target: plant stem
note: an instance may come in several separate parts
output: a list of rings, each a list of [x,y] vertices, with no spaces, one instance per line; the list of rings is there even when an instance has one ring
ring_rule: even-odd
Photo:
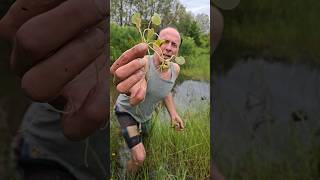
[[[150,29],[150,26],[152,21],[150,20],[148,25],[148,29]]]
[[[140,28],[138,28],[138,30],[140,34],[142,42],[145,42],[143,35]]]

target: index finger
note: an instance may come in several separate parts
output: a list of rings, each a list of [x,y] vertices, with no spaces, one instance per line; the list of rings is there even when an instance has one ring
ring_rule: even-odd
[[[9,41],[13,41],[12,40],[17,31],[21,26],[23,24],[30,19],[35,16],[42,13],[47,11],[57,6],[66,0],[43,0],[39,1],[29,0],[17,0],[9,9],[5,16],[0,20],[0,35],[5,39]]]
[[[110,69],[110,71],[113,75],[117,69],[123,65],[124,65],[138,58],[143,58],[145,55],[148,49],[148,48],[147,44],[143,43],[141,43],[134,46],[134,47],[124,52],[112,65]]]
[[[45,13],[43,13],[31,19],[22,25],[17,32],[15,37],[15,41],[18,55],[19,55],[18,59],[28,59],[32,64],[46,57],[50,54],[54,52],[66,43],[82,32],[106,19],[107,15],[107,4],[105,0],[69,0],[57,7]]]

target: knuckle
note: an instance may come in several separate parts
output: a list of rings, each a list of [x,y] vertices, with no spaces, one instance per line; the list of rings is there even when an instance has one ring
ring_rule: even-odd
[[[124,64],[126,64],[129,60],[131,57],[130,51],[127,51],[123,53],[121,59],[122,57],[123,63]]]
[[[83,37],[82,41],[87,45],[87,47],[96,51],[102,49],[100,48],[104,47],[106,39],[103,37],[105,36],[102,30],[95,28]]]
[[[116,88],[119,93],[126,93],[124,87],[122,83],[121,83],[119,84],[118,84]]]
[[[136,99],[136,100],[140,102],[144,100],[145,98],[144,94],[139,94],[135,97]]]
[[[38,55],[38,50],[40,47],[40,43],[37,39],[33,37],[32,33],[28,33],[24,30],[23,26],[17,33],[16,35],[15,44],[17,49],[17,53],[23,53],[20,55],[24,55],[30,58],[35,59]]]
[[[123,78],[123,74],[121,70],[122,69],[118,69],[114,72],[116,79],[123,79],[124,77]]]
[[[108,108],[106,104],[104,107],[91,106],[87,106],[85,109],[85,113],[87,117],[90,117],[90,119],[99,125],[105,122],[107,118],[107,111],[108,113],[107,108]]]
[[[141,59],[137,59],[133,61],[131,67],[133,69],[137,69],[141,68],[142,63],[141,62],[140,63]]]
[[[21,83],[21,87],[26,96],[35,101],[41,102],[45,102],[49,100],[49,99],[53,96],[49,94],[49,92],[43,89],[39,88],[39,86],[37,86],[32,82],[36,82],[36,79],[27,75],[25,75],[22,79]]]

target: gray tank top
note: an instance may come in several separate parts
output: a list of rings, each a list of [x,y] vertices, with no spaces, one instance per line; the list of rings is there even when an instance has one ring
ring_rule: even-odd
[[[146,74],[147,80],[147,86],[146,95],[144,101],[135,106],[130,106],[129,101],[130,97],[125,94],[120,94],[117,99],[116,104],[116,112],[124,112],[129,113],[138,123],[143,123],[151,119],[152,112],[155,110],[156,105],[168,95],[171,91],[174,85],[177,76],[175,72],[173,64],[169,65],[169,70],[171,74],[171,78],[168,80],[162,79],[157,71],[153,61],[153,56],[148,56],[149,68],[147,75]]]
[[[86,180],[107,179],[108,158],[109,153],[107,148],[109,140],[108,136],[107,128],[103,130],[98,130],[85,140],[79,141],[71,141],[64,137],[61,125],[61,114],[56,112],[50,104],[42,103],[33,103],[29,108],[24,117],[21,129],[22,136],[24,140],[21,149],[20,159],[29,160],[36,159],[51,160],[57,162],[63,166],[79,180]]]

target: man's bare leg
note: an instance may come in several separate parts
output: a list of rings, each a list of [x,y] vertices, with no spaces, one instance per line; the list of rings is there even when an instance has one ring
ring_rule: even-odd
[[[129,173],[133,173],[137,172],[139,168],[143,165],[144,160],[146,156],[146,154],[144,146],[142,143],[139,143],[131,149],[131,158],[127,163],[127,170]]]

